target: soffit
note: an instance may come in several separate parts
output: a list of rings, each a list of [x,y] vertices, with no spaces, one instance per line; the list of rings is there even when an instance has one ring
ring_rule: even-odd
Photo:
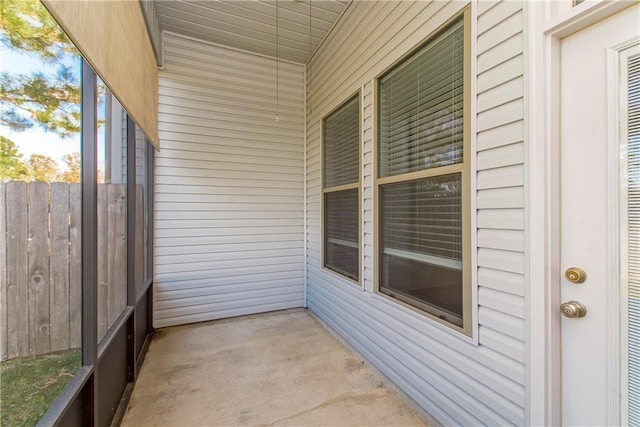
[[[349,0],[210,0],[198,1],[176,0],[159,0],[154,2],[161,30],[164,30],[239,49],[298,63],[306,63],[312,54],[349,4]],[[276,38],[279,44],[276,49]]]

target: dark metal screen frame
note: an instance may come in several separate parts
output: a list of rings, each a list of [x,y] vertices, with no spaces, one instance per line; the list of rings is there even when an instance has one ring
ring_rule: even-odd
[[[136,296],[134,275],[135,271],[135,197],[136,191],[135,122],[127,115],[127,306],[113,324],[99,344],[97,338],[97,231],[97,84],[97,74],[83,58],[81,79],[82,167],[82,223],[81,227],[82,263],[82,312],[81,341],[82,365],[39,422],[37,426],[106,426],[120,423],[125,411],[138,372],[148,348],[153,331],[152,324],[153,254],[153,183],[154,151],[145,136],[147,155],[147,216],[147,259],[149,275],[143,290]],[[144,340],[141,346],[136,346],[136,310],[142,305],[146,305]],[[113,367],[114,363],[119,368],[126,369],[126,384],[122,388],[117,382],[117,375],[112,375],[107,366]],[[106,398],[119,401],[118,407],[100,412],[100,404]],[[126,347],[121,345],[123,338],[122,332],[126,332]],[[121,357],[126,366],[119,366],[117,362]],[[101,376],[101,365],[106,372]],[[111,396],[100,395],[109,391]]]

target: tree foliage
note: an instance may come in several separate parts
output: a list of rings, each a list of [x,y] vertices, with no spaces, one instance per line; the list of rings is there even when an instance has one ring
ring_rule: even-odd
[[[40,1],[28,0],[1,0],[0,5],[0,28],[1,34],[0,39],[5,46],[16,50],[38,54],[43,60],[51,62],[62,62],[67,55],[76,56],[78,52],[67,36],[47,10],[43,6]]]
[[[19,152],[15,143],[6,137],[0,136],[0,181],[19,180],[23,181],[28,180],[30,176],[30,172],[23,160],[23,155]]]
[[[67,168],[60,176],[61,181],[69,183],[81,183],[81,162],[80,153],[76,152],[75,153],[67,154],[63,156],[63,161],[66,165]]]
[[[65,137],[77,134],[80,130],[80,87],[77,67],[71,66],[79,57],[77,50],[57,23],[39,1],[27,0],[1,0],[0,5],[0,41],[6,47],[22,54],[33,55],[51,66],[55,72],[37,72],[28,74],[13,72],[4,72],[0,74],[0,123],[17,132],[37,126]]]
[[[31,178],[32,181],[41,182],[52,182],[56,181],[60,173],[57,162],[53,159],[51,157],[39,154],[32,154],[28,160]]]
[[[21,181],[54,182],[58,181],[70,183],[81,183],[81,158],[80,153],[76,152],[64,155],[62,160],[66,167],[63,171],[60,170],[58,162],[47,155],[33,154],[26,161],[23,157],[15,143],[6,137],[0,136],[0,181]]]

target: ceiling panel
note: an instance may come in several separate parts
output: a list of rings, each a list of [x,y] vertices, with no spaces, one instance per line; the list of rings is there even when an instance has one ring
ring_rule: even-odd
[[[305,63],[349,4],[349,0],[164,0],[154,1],[161,29],[256,53],[299,63]]]

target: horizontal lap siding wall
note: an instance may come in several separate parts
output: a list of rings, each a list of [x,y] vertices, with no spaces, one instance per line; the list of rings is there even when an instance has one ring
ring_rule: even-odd
[[[308,214],[308,307],[421,406],[445,424],[488,425],[523,424],[525,420],[525,369],[523,237],[523,19],[521,2],[480,2],[477,6],[477,48],[476,103],[477,220],[478,346],[426,318],[374,293],[373,160],[375,107],[373,103],[373,79],[463,7],[463,2],[354,2],[311,62],[307,78],[309,111],[307,162]],[[320,138],[321,118],[359,89],[362,89],[363,175],[363,269],[364,291],[321,268],[321,175]]]
[[[155,281],[154,326],[159,327],[303,306],[304,300],[303,176],[304,128],[304,67],[280,62],[279,71],[279,106],[276,102],[276,69],[274,60],[207,44],[169,34],[164,34],[164,70],[159,73],[160,104],[159,121],[161,148],[155,163]],[[279,110],[279,122],[275,123],[277,106]]]

